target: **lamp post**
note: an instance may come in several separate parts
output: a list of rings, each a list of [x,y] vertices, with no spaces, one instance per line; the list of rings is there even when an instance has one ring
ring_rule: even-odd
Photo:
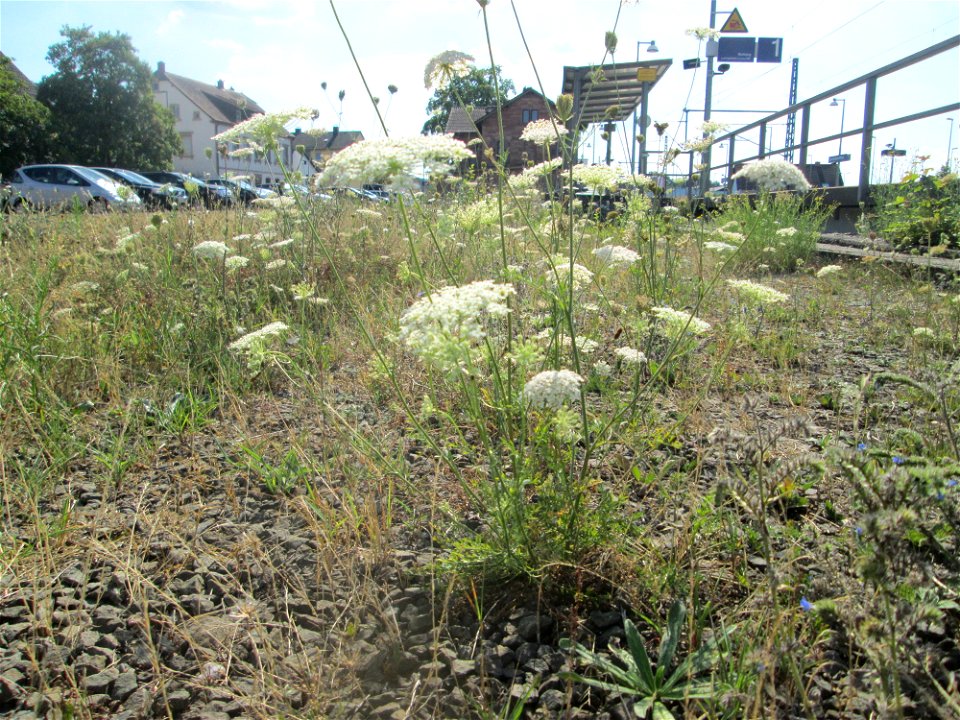
[[[830,104],[831,107],[841,106],[841,136],[839,140],[838,151],[838,157],[842,156],[842,145],[844,128],[845,108],[846,100],[842,98],[834,98]],[[842,162],[842,158],[837,163]]]
[[[647,92],[648,88],[647,83],[643,83],[643,93],[642,100],[643,110],[641,113],[642,117],[638,121],[636,107],[634,111],[632,123],[632,131],[630,135],[630,167],[631,173],[640,171],[639,166],[645,164],[642,158],[642,154],[645,149],[645,142],[644,147],[641,151],[641,158],[637,158],[637,137],[636,139],[638,123],[643,126],[646,122]],[[640,48],[643,44],[648,46],[647,53],[657,53],[659,50],[655,41],[637,41],[636,62],[639,63],[640,52]],[[640,131],[645,134],[647,128],[643,127]]]

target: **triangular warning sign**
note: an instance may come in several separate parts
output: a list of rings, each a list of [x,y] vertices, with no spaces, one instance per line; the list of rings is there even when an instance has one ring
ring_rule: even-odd
[[[734,8],[719,32],[724,33],[747,33],[748,30],[738,9]]]

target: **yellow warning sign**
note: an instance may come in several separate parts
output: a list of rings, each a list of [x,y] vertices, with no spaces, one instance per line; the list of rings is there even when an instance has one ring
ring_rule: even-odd
[[[653,82],[657,80],[657,68],[640,68],[637,72],[636,78],[638,82]]]
[[[719,32],[724,33],[747,33],[748,30],[738,9],[734,8]]]

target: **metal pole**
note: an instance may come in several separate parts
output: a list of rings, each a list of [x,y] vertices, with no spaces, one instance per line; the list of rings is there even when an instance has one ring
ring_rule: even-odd
[[[842,147],[844,127],[845,111],[845,107],[846,99],[840,99],[841,107],[841,136],[839,140],[838,152],[838,156],[842,154]]]
[[[648,96],[651,83],[644,81],[641,86],[642,90],[642,96],[640,110],[640,134],[643,139],[640,143],[636,143],[636,124],[635,127],[635,134],[632,140],[632,145],[639,145],[637,168],[637,172],[642,175],[647,175],[646,135],[648,128],[648,113],[649,109]]]
[[[952,142],[953,126],[956,118],[947,118],[950,123],[950,126],[948,138],[947,154],[946,156],[945,167],[949,170],[951,166],[952,162],[951,158]]]
[[[630,170],[631,174],[638,172],[638,166],[636,154],[636,143],[637,113],[637,109],[635,105],[632,121],[630,137]],[[638,40],[636,47],[636,62],[639,63],[639,55],[641,42]]]
[[[866,202],[869,194],[872,154],[877,76],[869,78],[865,84],[864,114],[861,149],[860,172],[858,186],[858,203]]]
[[[712,86],[714,70],[713,57],[708,54],[707,61],[707,73],[705,86],[704,125],[710,120],[712,107]],[[710,182],[711,151],[709,145],[702,154],[702,161],[704,168],[701,172],[700,182],[701,196],[705,196],[709,189]],[[716,24],[717,4],[716,0],[711,0],[709,28],[714,29]]]
[[[896,156],[896,139],[895,137],[891,146],[890,165],[889,184],[893,184],[894,172],[894,168]]]

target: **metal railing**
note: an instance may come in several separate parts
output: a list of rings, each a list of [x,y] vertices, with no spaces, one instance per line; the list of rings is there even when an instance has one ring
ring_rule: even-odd
[[[858,135],[862,137],[860,157],[857,200],[864,203],[869,195],[873,136],[875,131],[924,119],[960,109],[960,102],[955,102],[877,123],[875,117],[878,79],[951,50],[960,46],[960,35],[958,35],[807,99],[715,139],[714,146],[723,142],[729,143],[726,163],[710,166],[709,171],[727,169],[727,186],[729,190],[735,165],[776,155],[799,151],[799,166],[807,165],[808,150],[811,146]],[[865,87],[863,122],[860,127],[817,138],[810,139],[811,106],[861,86]],[[794,113],[799,113],[800,143],[778,148],[766,148],[767,126]],[[759,129],[758,153],[738,158],[735,154],[736,138]],[[694,186],[692,178],[687,187]]]

